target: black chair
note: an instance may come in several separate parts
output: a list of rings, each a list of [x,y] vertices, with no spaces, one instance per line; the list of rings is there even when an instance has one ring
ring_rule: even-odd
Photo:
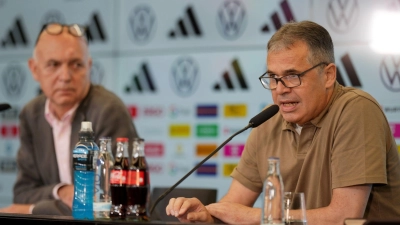
[[[169,202],[170,198],[183,197],[189,198],[194,197],[198,198],[204,205],[209,205],[207,204],[215,203],[217,199],[217,189],[192,188],[175,188],[161,200],[158,203],[155,207],[150,217],[152,221],[159,221],[176,222],[180,220],[172,216],[167,216],[165,209]],[[151,197],[149,207],[149,211],[155,202],[162,194],[170,188],[164,187],[154,187],[151,193]]]

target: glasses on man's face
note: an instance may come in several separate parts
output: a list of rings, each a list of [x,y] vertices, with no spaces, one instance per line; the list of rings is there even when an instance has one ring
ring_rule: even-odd
[[[86,33],[86,27],[82,25],[76,24],[66,24],[54,23],[51,23],[44,25],[36,41],[36,45],[40,36],[40,34],[44,31],[49,34],[54,35],[58,35],[62,33],[65,26],[66,27],[68,28],[69,35],[70,34],[76,37],[81,37],[85,35]]]
[[[268,72],[265,73],[258,78],[265,89],[273,90],[276,89],[279,81],[286,87],[291,88],[296,87],[301,85],[301,81],[300,77],[304,75],[308,72],[322,65],[327,65],[330,63],[322,62],[308,69],[301,73],[288,75],[279,78],[274,74],[268,74]]]

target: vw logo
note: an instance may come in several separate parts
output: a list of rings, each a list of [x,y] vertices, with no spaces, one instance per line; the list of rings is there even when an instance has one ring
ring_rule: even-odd
[[[327,12],[327,20],[329,25],[335,32],[340,33],[345,33],[352,29],[356,25],[359,14],[359,9],[357,0],[332,0],[328,3]]]
[[[128,25],[129,35],[132,41],[138,44],[145,44],[149,42],[155,32],[156,23],[156,19],[155,14],[150,6],[144,5],[139,5],[133,9],[129,15],[128,20]]]
[[[1,84],[1,88],[3,93],[7,98],[15,100],[20,98],[22,95],[23,90],[25,90],[24,86],[26,78],[26,74],[23,68],[19,65],[15,63],[12,63],[5,67],[5,68],[2,72],[1,77],[2,81]]]
[[[199,71],[199,67],[195,61],[190,57],[181,57],[174,62],[172,66],[171,77],[170,82],[173,89],[179,96],[183,97],[187,97],[193,94],[198,86],[200,78]]]
[[[387,56],[382,60],[380,68],[380,77],[385,87],[389,90],[393,92],[400,92],[400,57],[398,56]]]
[[[218,10],[217,15],[217,26],[221,36],[228,40],[236,40],[241,36],[244,31],[246,26],[247,18],[246,12],[243,4],[240,1],[235,0],[231,1],[226,1],[222,4]]]

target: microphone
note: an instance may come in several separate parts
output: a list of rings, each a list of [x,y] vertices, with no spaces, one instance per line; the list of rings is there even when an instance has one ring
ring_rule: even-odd
[[[249,121],[249,126],[251,123],[251,127],[253,128],[257,127],[276,114],[279,110],[279,106],[277,105],[271,105],[271,106],[261,112],[255,116]]]
[[[0,106],[0,111],[3,111],[11,108],[11,106],[9,104],[5,103],[1,103]]]
[[[227,143],[234,137],[239,134],[251,127],[252,128],[254,128],[258,126],[266,121],[272,117],[279,111],[279,107],[276,105],[271,105],[271,106],[267,108],[255,116],[249,121],[248,125],[232,135],[224,142],[219,146],[211,153],[199,163],[191,170],[177,182],[167,190],[161,195],[159,196],[153,205],[150,210],[150,216],[154,210],[156,205],[167,195],[174,189],[183,181],[197,169],[202,165],[217,152]]]

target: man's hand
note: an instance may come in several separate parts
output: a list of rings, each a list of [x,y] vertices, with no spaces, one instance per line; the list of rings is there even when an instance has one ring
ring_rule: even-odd
[[[3,213],[8,213],[25,214],[31,214],[30,210],[31,204],[10,204],[12,205],[2,208],[0,208],[0,212]]]
[[[178,218],[180,222],[186,223],[190,223],[194,222],[199,223],[214,223],[214,220],[211,215],[207,210],[205,206],[196,198],[186,198],[180,197],[178,198],[171,198],[166,208],[166,214]]]
[[[260,208],[254,208],[242,205],[238,203],[224,202],[218,202],[205,206],[208,211],[213,217],[217,218],[223,222],[227,224],[260,224],[261,218],[261,212]]]
[[[61,201],[72,209],[73,198],[74,194],[74,186],[72,185],[66,185],[64,186],[63,186],[58,189],[58,193],[57,193]]]

